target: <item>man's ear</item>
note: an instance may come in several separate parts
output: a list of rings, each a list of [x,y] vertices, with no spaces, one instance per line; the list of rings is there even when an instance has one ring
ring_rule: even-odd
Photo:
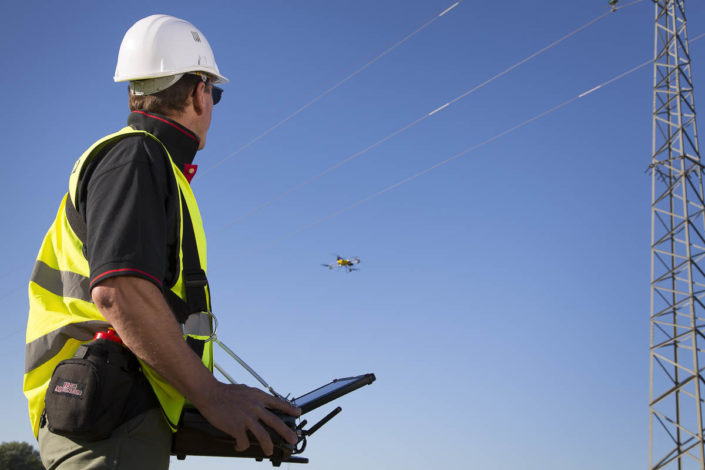
[[[206,101],[205,93],[206,95],[205,88],[206,86],[204,82],[200,81],[194,89],[191,97],[192,99],[192,105],[197,115],[199,116],[205,112],[205,99]]]

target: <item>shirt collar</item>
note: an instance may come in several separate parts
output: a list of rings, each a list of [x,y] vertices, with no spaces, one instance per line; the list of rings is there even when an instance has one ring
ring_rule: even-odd
[[[191,167],[200,143],[198,136],[188,129],[176,122],[160,114],[141,111],[132,111],[128,118],[128,125],[136,130],[142,130],[148,132],[158,138],[166,147],[172,159],[179,169]]]

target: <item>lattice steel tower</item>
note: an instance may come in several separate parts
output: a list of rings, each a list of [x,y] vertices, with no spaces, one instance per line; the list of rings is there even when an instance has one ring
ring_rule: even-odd
[[[703,437],[703,400],[705,389],[703,348],[705,341],[705,201],[703,193],[702,167],[698,148],[692,79],[683,0],[654,0],[656,14],[655,23],[654,88],[652,162],[651,314],[650,371],[650,468],[697,469],[705,470],[705,449]]]

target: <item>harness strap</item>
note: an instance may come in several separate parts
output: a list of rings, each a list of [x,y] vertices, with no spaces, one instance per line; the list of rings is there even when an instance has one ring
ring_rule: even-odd
[[[185,324],[190,314],[208,312],[208,301],[209,287],[206,275],[201,266],[198,251],[195,234],[185,199],[182,193],[181,201],[183,217],[182,224],[183,229],[182,238],[182,268],[183,278],[186,294],[186,302],[169,289],[166,294],[167,301],[181,324]],[[205,341],[188,336],[187,342],[197,355],[201,358],[205,345]]]

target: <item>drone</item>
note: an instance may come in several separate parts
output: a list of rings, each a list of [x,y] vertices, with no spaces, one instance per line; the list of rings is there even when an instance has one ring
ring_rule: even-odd
[[[336,262],[331,264],[323,264],[321,265],[327,267],[331,270],[335,268],[344,268],[348,272],[356,271],[360,269],[353,267],[361,262],[359,257],[344,258],[338,255],[336,257]]]

